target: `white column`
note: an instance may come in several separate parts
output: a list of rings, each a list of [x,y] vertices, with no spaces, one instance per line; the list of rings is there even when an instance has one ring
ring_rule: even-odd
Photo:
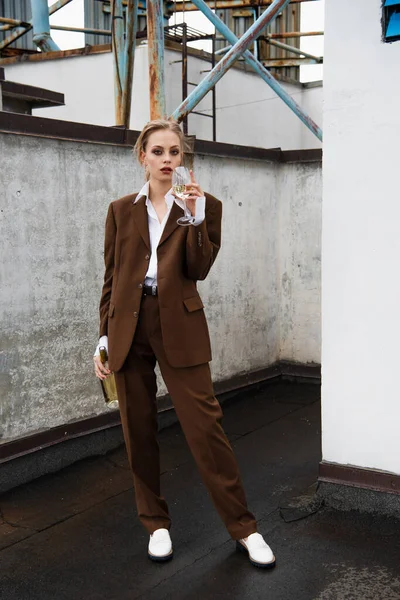
[[[381,38],[381,0],[326,0],[324,107],[323,222],[322,237],[322,439],[323,460],[392,472],[400,474],[400,188],[400,78],[396,75],[400,62],[400,42],[385,45]]]

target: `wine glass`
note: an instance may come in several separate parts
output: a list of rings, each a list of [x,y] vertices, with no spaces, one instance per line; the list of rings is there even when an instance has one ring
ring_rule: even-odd
[[[193,216],[188,209],[186,203],[186,198],[189,194],[186,190],[186,185],[190,185],[191,181],[190,171],[185,167],[181,166],[176,168],[173,172],[172,179],[172,188],[175,195],[183,202],[184,206],[184,216],[179,218],[177,221],[178,224],[182,226],[187,226],[192,224],[194,220]]]

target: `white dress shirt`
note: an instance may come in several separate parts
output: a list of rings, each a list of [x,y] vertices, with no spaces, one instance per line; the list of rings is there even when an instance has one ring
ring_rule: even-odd
[[[172,187],[165,196],[165,199],[168,209],[161,223],[158,218],[155,210],[149,196],[149,182],[147,182],[140,191],[135,200],[135,204],[141,197],[145,197],[145,203],[147,208],[151,255],[144,283],[147,286],[157,285],[157,269],[158,265],[157,248],[172,208],[174,201],[180,208],[185,209],[184,203],[172,195]],[[192,224],[196,226],[200,225],[205,219],[205,208],[206,198],[204,196],[196,198],[196,206]],[[103,346],[108,350],[108,336],[102,336],[99,340],[94,356],[100,355],[99,347]]]

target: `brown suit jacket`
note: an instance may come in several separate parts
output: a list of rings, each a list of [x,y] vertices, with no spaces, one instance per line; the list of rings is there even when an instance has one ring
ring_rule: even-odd
[[[202,302],[197,290],[196,281],[205,279],[219,251],[221,238],[222,202],[206,193],[205,221],[199,226],[180,227],[176,221],[184,212],[174,203],[157,249],[158,262],[157,279],[162,335],[167,359],[173,367],[188,367],[208,362],[211,358],[210,340]],[[105,232],[105,274],[100,303],[100,336],[108,334],[109,366],[113,372],[121,369],[132,344],[140,312],[143,285],[148,267],[151,252],[148,225],[148,215],[144,197],[134,204],[137,194],[124,197],[111,203],[108,210]]]

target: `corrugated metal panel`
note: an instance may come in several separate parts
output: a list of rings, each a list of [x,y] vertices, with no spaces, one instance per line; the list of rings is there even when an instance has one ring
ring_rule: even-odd
[[[84,0],[84,27],[88,28],[102,29],[111,30],[111,13],[103,11],[104,2],[89,0]],[[103,36],[99,35],[85,34],[85,44],[93,45],[104,44],[109,44],[111,41],[110,36]],[[111,7],[109,3],[107,7]]]
[[[87,28],[102,29],[111,30],[111,7],[110,2],[104,2],[97,0],[84,0],[84,27]],[[111,43],[111,37],[109,36],[86,34],[85,37],[85,44],[91,45],[106,44]],[[146,17],[140,14],[140,10],[139,8],[138,19],[138,31],[143,31],[146,27]]]
[[[217,14],[234,33],[237,37],[241,37],[254,21],[268,7],[255,7],[257,8],[244,10],[236,9],[216,10]],[[300,31],[300,12],[301,8],[300,4],[288,5],[271,24],[266,29],[264,34],[271,33],[283,33],[291,31]],[[276,58],[282,59],[287,58],[294,58],[295,55],[284,50],[270,45],[264,41],[259,41],[259,59],[264,60]],[[269,69],[272,73],[276,72],[297,81],[299,80],[299,67],[285,67],[277,69]],[[300,48],[300,38],[281,40],[286,43]],[[226,46],[227,42],[223,39],[216,42],[216,48],[217,50]],[[250,49],[253,53],[255,48],[251,45]],[[209,2],[210,7],[212,8],[212,2]]]
[[[0,16],[26,21],[28,21],[32,19],[30,0],[0,0]],[[11,44],[10,48],[24,49],[37,51],[37,48],[32,40],[33,36],[32,30]],[[0,41],[2,41],[10,35],[13,30],[11,30],[4,32],[0,32]]]
[[[298,3],[297,5],[289,5],[275,20],[267,29],[266,33],[283,33],[287,32],[300,31],[300,13],[301,7]],[[274,47],[265,42],[260,42],[260,59],[277,58],[277,59],[294,58],[295,55],[282,49]],[[295,80],[299,80],[299,67],[286,67],[278,69],[271,69],[271,72],[280,74]],[[300,38],[286,39],[281,41],[298,48],[300,47]]]

